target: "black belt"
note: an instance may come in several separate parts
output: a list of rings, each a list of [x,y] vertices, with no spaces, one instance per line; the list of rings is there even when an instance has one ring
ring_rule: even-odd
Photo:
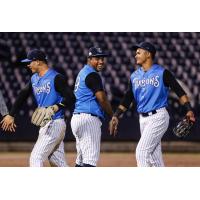
[[[73,113],[76,114],[88,114],[95,117],[99,118],[100,120],[104,120],[99,116],[94,114],[88,113]]]
[[[139,113],[144,117],[150,116],[157,113],[156,109],[155,111],[154,109],[153,111],[145,113]]]

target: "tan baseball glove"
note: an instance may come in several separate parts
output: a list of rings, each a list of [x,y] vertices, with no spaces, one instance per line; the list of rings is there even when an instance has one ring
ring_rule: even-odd
[[[44,107],[38,107],[34,112],[32,116],[32,120],[31,118],[32,125],[33,124],[37,126],[44,127],[48,122],[52,120],[52,116],[58,111],[58,106],[56,105],[52,105],[54,106],[50,106],[46,108]]]

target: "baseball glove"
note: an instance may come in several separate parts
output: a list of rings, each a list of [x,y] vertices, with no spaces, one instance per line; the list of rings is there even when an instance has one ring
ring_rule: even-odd
[[[194,124],[195,123],[191,121],[186,117],[182,119],[173,130],[173,131],[176,136],[182,138],[180,137],[184,137],[188,135],[188,133],[189,135]]]
[[[53,110],[53,106],[51,106],[46,108],[44,107],[40,107],[35,110],[32,116],[32,120],[31,118],[32,125],[33,124],[37,126],[44,127],[48,122],[52,120],[52,117],[55,113],[54,108]]]

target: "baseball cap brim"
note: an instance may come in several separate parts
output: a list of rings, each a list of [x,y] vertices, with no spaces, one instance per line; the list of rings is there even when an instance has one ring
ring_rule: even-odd
[[[101,53],[103,54],[97,54],[89,56],[87,57],[108,57],[109,55],[105,53]]]
[[[152,44],[145,42],[147,43],[144,42],[140,44],[136,44],[132,46],[132,49],[136,51],[139,47],[140,48],[150,52],[155,55],[156,54],[156,50],[154,46]]]
[[[24,63],[28,63],[33,61],[29,59],[25,59],[20,62]]]

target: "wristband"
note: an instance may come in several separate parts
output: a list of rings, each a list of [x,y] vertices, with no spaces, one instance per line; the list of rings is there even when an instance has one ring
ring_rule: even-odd
[[[186,111],[186,112],[191,111],[192,111],[192,108],[190,102],[186,102],[183,106]]]
[[[60,108],[58,109],[61,109],[65,108],[65,105],[61,103],[57,103],[59,104],[55,104]]]

